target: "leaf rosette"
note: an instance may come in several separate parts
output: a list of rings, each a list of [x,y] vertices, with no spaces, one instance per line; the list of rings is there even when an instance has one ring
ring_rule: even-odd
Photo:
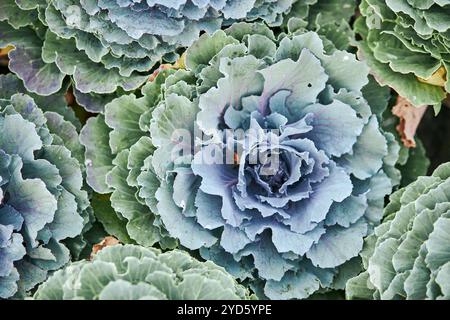
[[[390,202],[385,211],[385,217],[383,223],[375,229],[375,233],[366,239],[365,247],[361,254],[365,271],[347,283],[346,293],[349,299],[408,299],[419,300],[450,299],[450,251],[449,247],[450,229],[450,164],[446,163],[438,167],[431,176],[422,176],[405,188],[399,190],[390,196]]]
[[[250,298],[248,291],[240,285],[222,268],[211,262],[200,262],[185,252],[177,250],[162,253],[156,249],[139,247],[134,245],[117,245],[103,249],[95,255],[92,261],[85,260],[73,263],[53,275],[43,284],[39,288],[34,296],[36,300],[175,300],[241,300]]]
[[[60,268],[69,261],[71,254],[76,257],[81,251],[86,243],[81,236],[82,232],[90,227],[90,214],[88,195],[83,189],[83,169],[78,159],[83,156],[84,151],[78,140],[78,134],[75,126],[57,113],[40,109],[33,98],[25,94],[15,92],[21,88],[17,85],[18,79],[11,75],[1,75],[0,80],[2,90],[0,94],[0,298],[23,297],[27,292],[46,279],[49,273]],[[46,102],[57,102],[58,98],[46,98]]]
[[[323,42],[317,33],[305,32],[276,39],[271,30],[260,24],[238,23],[226,30],[203,36],[187,50],[185,70],[163,70],[155,80],[144,87],[142,98],[131,95],[114,100],[105,107],[105,114],[89,120],[81,135],[88,161],[88,182],[98,193],[112,193],[111,202],[118,215],[118,225],[124,224],[131,239],[143,245],[175,245],[174,240],[187,249],[198,250],[204,259],[214,261],[242,280],[248,280],[261,297],[277,299],[307,298],[314,293],[343,288],[346,280],[359,269],[358,255],[362,248],[364,239],[381,220],[385,197],[400,180],[400,174],[394,167],[398,158],[399,147],[393,135],[382,130],[379,125],[380,113],[386,106],[374,82],[369,82],[367,66],[350,53],[330,48],[325,51]],[[264,156],[255,163],[250,160],[255,152]],[[202,161],[211,155],[218,161],[209,163]],[[271,162],[276,154],[279,161],[274,168]],[[181,139],[179,133],[189,136],[191,140]]]

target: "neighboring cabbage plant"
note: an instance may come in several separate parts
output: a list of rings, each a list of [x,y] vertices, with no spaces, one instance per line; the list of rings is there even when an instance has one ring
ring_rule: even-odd
[[[80,234],[89,227],[89,204],[87,192],[82,189],[83,185],[82,166],[77,158],[83,155],[83,149],[78,140],[78,134],[75,126],[60,115],[50,111],[43,112],[29,95],[18,93],[11,93],[9,88],[16,92],[21,88],[16,86],[17,80],[13,75],[2,76],[0,78],[1,89],[0,94],[0,298],[23,297],[27,292],[46,279],[49,273],[62,267],[69,261],[71,254],[76,257],[80,252],[85,244]]]
[[[346,280],[359,272],[358,255],[363,245],[363,240],[380,221],[383,214],[384,198],[401,179],[395,168],[399,147],[393,136],[379,128],[379,111],[384,108],[374,83],[368,84],[368,68],[348,52],[336,50],[325,52],[321,38],[314,31],[278,39],[262,24],[237,23],[225,31],[218,31],[212,36],[205,34],[187,50],[185,70],[165,70],[143,88],[143,96],[125,95],[108,104],[103,115],[90,119],[81,134],[82,143],[86,146],[88,182],[98,193],[111,194],[111,203],[117,213],[112,219],[125,225],[129,236],[142,245],[176,245],[175,238],[182,247],[198,251],[204,259],[214,261],[241,280],[248,280],[259,296],[277,299],[305,298],[317,292],[343,288]],[[278,154],[281,160],[278,169],[269,174],[262,173],[270,164],[271,154]],[[201,158],[214,153],[220,163],[210,165],[202,163]],[[248,157],[256,151],[268,156],[255,164],[250,162]],[[226,140],[227,132],[237,132],[241,129],[249,133]],[[231,149],[240,145],[248,146],[231,154],[231,163],[224,159]],[[190,133],[191,141],[178,138],[177,132]],[[185,150],[180,157],[173,157],[174,150]],[[198,139],[197,133],[211,136],[206,139]]]
[[[355,24],[355,31],[361,35],[362,40],[359,44],[362,55],[379,81],[392,87],[401,95],[417,106],[426,105],[433,105],[439,108],[441,102],[450,90],[450,82],[447,75],[450,70],[450,5],[449,1],[433,0],[420,1],[412,0],[363,0],[360,9],[362,15]]]
[[[321,35],[325,41],[330,40],[333,42],[333,46],[344,51],[354,44],[354,33],[350,25],[350,23],[357,9],[357,1],[353,0],[307,0],[295,2],[292,10],[285,18],[282,29],[291,33],[296,31],[305,29],[314,31]]]
[[[255,20],[264,21],[272,26],[281,26],[286,14],[307,16],[309,6],[315,3],[319,0],[285,0],[281,1],[265,0],[192,1],[188,0],[173,1],[159,0],[98,0],[94,1],[74,0],[25,0],[2,0],[0,4],[0,48],[12,45],[16,48],[10,52],[10,69],[20,77],[29,91],[44,95],[50,94],[59,90],[66,75],[72,76],[78,102],[92,111],[99,112],[102,105],[111,99],[110,95],[118,90],[130,91],[139,87],[147,80],[149,71],[162,59],[171,62],[178,58],[177,50],[190,45],[203,32],[212,32],[226,25],[239,20],[251,21]]]
[[[346,290],[349,299],[412,299],[416,300],[433,299],[450,299],[450,162],[437,167],[432,176],[421,176],[417,181],[391,195],[391,202],[386,208],[384,222],[376,228],[374,234],[368,237],[364,249],[361,254],[366,271],[349,281]]]
[[[155,249],[149,249],[133,245],[116,245],[104,249],[95,255],[92,261],[85,260],[73,263],[58,271],[39,287],[34,296],[37,300],[176,300],[241,300],[250,298],[248,291],[236,282],[233,277],[222,268],[211,262],[200,262],[185,252],[177,250],[162,253]]]

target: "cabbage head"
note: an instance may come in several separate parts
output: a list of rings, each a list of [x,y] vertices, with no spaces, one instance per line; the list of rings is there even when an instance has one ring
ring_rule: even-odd
[[[417,106],[426,105],[440,105],[450,91],[450,82],[447,76],[450,70],[450,5],[449,1],[431,0],[422,1],[410,0],[363,0],[360,6],[361,16],[355,24],[355,31],[362,36],[359,46],[362,55],[379,81],[392,87],[401,95]]]
[[[0,75],[0,166],[0,298],[23,297],[27,292],[46,279],[49,273],[62,267],[69,261],[71,254],[76,257],[82,249],[85,241],[79,236],[89,225],[90,213],[88,195],[83,189],[83,170],[77,157],[83,156],[83,148],[79,142],[76,127],[57,113],[50,111],[43,112],[32,97],[22,93],[16,93],[19,88],[17,85],[18,79],[11,75]],[[54,98],[47,98],[47,102],[58,101]]]
[[[104,249],[95,255],[92,261],[85,260],[73,263],[55,273],[44,283],[40,286],[34,296],[36,300],[175,300],[241,300],[250,298],[248,291],[240,285],[222,268],[211,262],[200,262],[185,252],[177,250],[161,253],[158,249],[140,247],[135,245],[116,245]]]
[[[390,204],[386,207],[384,221],[366,241],[362,255],[365,271],[348,282],[346,291],[349,299],[410,299],[419,300],[450,299],[450,163],[446,163],[438,167],[431,176],[422,176],[415,182],[391,195]]]
[[[359,268],[358,255],[363,246],[363,240],[380,221],[383,215],[384,197],[399,183],[400,175],[395,168],[399,147],[392,134],[384,132],[379,126],[380,110],[386,107],[375,84],[369,81],[367,66],[348,52],[334,49],[325,50],[323,41],[316,32],[305,32],[276,39],[271,30],[260,24],[237,23],[225,31],[218,31],[212,35],[204,35],[187,50],[186,69],[163,71],[143,88],[143,96],[125,95],[105,106],[105,114],[89,120],[81,134],[81,139],[86,148],[88,182],[98,193],[111,194],[111,202],[131,238],[143,245],[176,245],[175,240],[184,248],[198,250],[202,257],[224,267],[237,278],[249,281],[259,296],[275,299],[306,298],[316,292],[344,287],[345,280]],[[251,160],[256,153],[263,156],[256,163]],[[193,139],[179,139],[181,131]],[[216,161],[212,163],[202,161],[212,155]],[[278,166],[271,166],[276,155],[279,159]]]

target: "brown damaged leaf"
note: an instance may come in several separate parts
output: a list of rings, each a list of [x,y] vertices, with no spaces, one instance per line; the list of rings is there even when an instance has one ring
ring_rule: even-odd
[[[93,258],[98,252],[107,247],[117,245],[120,243],[119,240],[111,236],[107,236],[109,237],[106,237],[99,243],[93,246],[93,249],[90,257],[91,261]]]
[[[400,123],[396,128],[399,134],[404,145],[408,148],[416,148],[416,143],[414,137],[421,120],[428,106],[415,107],[406,99],[399,96],[397,99],[396,105],[392,108],[392,113],[400,119]]]
[[[65,99],[66,101],[68,106],[74,106],[75,102],[75,99],[72,88],[70,88],[65,94]]]

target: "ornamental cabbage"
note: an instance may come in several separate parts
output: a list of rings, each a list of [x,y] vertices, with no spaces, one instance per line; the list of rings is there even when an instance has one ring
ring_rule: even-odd
[[[416,300],[433,299],[450,299],[450,162],[437,167],[432,176],[421,176],[417,181],[391,195],[390,204],[386,207],[384,222],[376,228],[374,234],[367,238],[362,255],[365,271],[347,283],[347,296],[351,299],[412,299]]]
[[[383,101],[377,101],[376,86],[368,80],[368,68],[351,53],[330,48],[327,52],[318,33],[308,32],[276,38],[270,29],[260,24],[237,23],[225,31],[218,31],[212,36],[205,34],[188,49],[186,56],[186,69],[164,70],[151,82],[143,88],[143,96],[125,95],[105,106],[105,114],[89,120],[81,134],[81,139],[86,148],[88,182],[98,193],[111,193],[111,203],[132,239],[144,245],[160,244],[166,247],[176,240],[185,248],[199,251],[202,257],[224,267],[237,278],[248,281],[259,296],[274,299],[305,298],[316,292],[343,288],[346,280],[359,271],[358,255],[363,245],[363,240],[381,220],[385,197],[401,179],[395,167],[399,148],[392,134],[383,132],[379,125],[379,114],[371,109],[368,100],[373,101],[373,110],[383,110]],[[201,161],[211,155],[218,161],[211,164]],[[263,156],[255,163],[250,160],[255,153]],[[180,139],[179,133],[187,133],[192,140]],[[277,155],[278,166],[271,165]]]
[[[44,283],[40,286],[34,296],[36,300],[175,300],[241,300],[250,298],[247,290],[236,282],[225,270],[211,262],[201,262],[190,256],[185,252],[177,250],[162,253],[158,250],[151,248],[145,248],[133,245],[115,245],[104,249],[95,255],[92,261],[85,260],[73,263],[55,273]]]
[[[450,82],[447,76],[450,70],[450,15],[449,11],[450,5],[449,1],[431,0],[424,1],[406,0],[363,0],[360,9],[362,15],[355,24],[355,29],[363,38],[359,45],[362,55],[379,81],[392,87],[401,95],[417,106],[426,105],[440,105],[450,90]]]
[[[247,0],[212,1],[112,0],[99,0],[95,1],[73,0],[52,1],[48,0],[31,1],[3,0],[0,5],[0,48],[12,45],[16,48],[9,53],[11,71],[15,72],[24,82],[28,90],[43,95],[48,95],[59,90],[66,75],[72,76],[76,95],[80,104],[95,112],[101,111],[99,107],[112,98],[99,94],[113,94],[119,87],[126,91],[137,89],[147,80],[149,71],[161,60],[174,61],[178,55],[175,51],[189,45],[198,38],[200,32],[212,32],[236,20],[262,20],[273,26],[281,25],[284,15],[290,12],[295,1],[302,12],[307,12],[308,6],[318,0],[286,0],[282,1],[264,0],[255,1]]]
[[[89,202],[87,192],[82,189],[83,185],[82,167],[76,157],[83,156],[83,149],[78,140],[78,134],[75,126],[60,115],[51,111],[43,112],[36,104],[32,97],[21,93],[14,93],[21,89],[16,85],[18,79],[11,75],[0,75],[0,166],[0,298],[23,297],[27,292],[46,279],[50,271],[59,269],[69,261],[71,252],[76,258],[85,243],[80,234],[89,227]],[[48,97],[46,101],[57,101],[57,97]]]

